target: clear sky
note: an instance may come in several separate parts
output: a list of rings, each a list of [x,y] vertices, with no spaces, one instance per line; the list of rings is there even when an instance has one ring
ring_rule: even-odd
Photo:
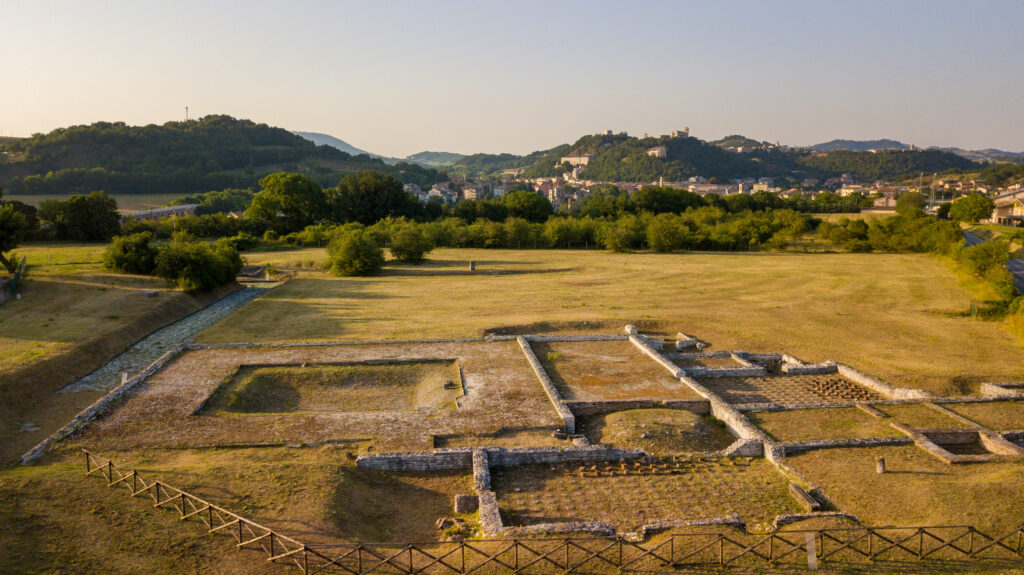
[[[423,150],[524,153],[575,140],[580,135],[605,130],[658,134],[689,126],[692,135],[710,140],[734,133],[798,146],[834,139],[892,138],[915,144],[1024,151],[1024,1],[698,1],[384,1],[91,1],[0,0],[0,31],[5,49],[0,76],[0,135],[24,135],[99,120],[146,124],[182,119],[187,105],[193,117],[218,112],[292,129],[328,133],[371,152],[402,157]]]

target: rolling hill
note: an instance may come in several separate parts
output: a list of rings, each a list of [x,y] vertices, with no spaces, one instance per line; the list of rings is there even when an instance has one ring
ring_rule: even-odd
[[[64,194],[104,190],[111,193],[175,193],[186,194],[231,188],[252,188],[265,174],[281,171],[301,172],[324,186],[334,186],[343,175],[369,170],[387,173],[405,182],[430,185],[444,178],[437,170],[404,162],[388,165],[382,159],[350,154],[332,146],[316,144],[287,130],[223,115],[216,115],[186,122],[169,122],[162,125],[130,126],[122,122],[103,122],[57,129],[49,133],[0,144],[0,184],[11,194]]]

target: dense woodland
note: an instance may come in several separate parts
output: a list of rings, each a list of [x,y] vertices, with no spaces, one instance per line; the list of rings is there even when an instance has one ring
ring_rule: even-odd
[[[186,122],[171,122],[161,125],[132,126],[104,122],[58,129],[51,132],[0,144],[0,182],[10,194],[66,194],[104,190],[110,193],[193,193],[230,188],[252,188],[266,174],[281,171],[301,172],[322,185],[331,185],[345,175],[371,170],[389,174],[399,180],[428,186],[447,178],[442,172],[415,164],[401,163],[392,166],[366,155],[353,156],[329,146],[318,146],[286,130],[218,114]]]
[[[594,154],[593,158],[579,176],[584,179],[621,182],[651,182],[663,177],[666,181],[680,181],[696,176],[726,181],[736,178],[763,177],[790,178],[797,181],[810,177],[821,179],[849,173],[864,181],[902,179],[926,173],[977,169],[980,165],[952,153],[934,150],[914,151],[848,152],[844,151],[817,156],[810,151],[768,148],[740,154],[726,150],[723,146],[759,144],[742,136],[734,136],[712,143],[693,138],[675,137],[637,138],[622,134],[584,136],[571,145],[564,145],[525,156],[480,154],[466,157],[451,166],[452,172],[474,176],[483,176],[514,168],[526,168],[523,177],[556,177],[572,168],[560,160],[565,155]],[[666,146],[668,156],[662,159],[649,156],[646,151],[655,146]]]

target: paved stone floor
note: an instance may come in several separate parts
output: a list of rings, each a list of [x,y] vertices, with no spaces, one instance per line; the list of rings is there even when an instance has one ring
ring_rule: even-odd
[[[802,405],[826,403],[844,403],[854,401],[870,401],[883,399],[881,396],[838,375],[825,375],[796,376],[772,375],[765,377],[727,378],[701,378],[699,382],[728,402],[734,404],[746,404],[773,403],[781,405]]]
[[[492,480],[505,524],[511,526],[579,520],[608,522],[620,529],[634,529],[651,522],[668,519],[705,519],[736,514],[749,523],[769,521],[778,514],[798,511],[796,504],[788,494],[786,480],[765,459],[677,457],[661,459],[653,465],[628,463],[623,466],[617,463],[596,465],[535,466],[501,467],[492,468]]]

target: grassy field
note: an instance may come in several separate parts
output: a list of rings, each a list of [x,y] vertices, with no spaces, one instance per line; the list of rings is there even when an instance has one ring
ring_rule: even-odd
[[[118,208],[135,211],[165,206],[175,199],[185,194],[166,193],[164,194],[110,194],[117,202]],[[5,194],[4,199],[12,201],[18,201],[38,207],[40,202],[53,199],[64,200],[73,194]]]
[[[610,341],[606,342],[555,342],[549,343],[535,342],[530,345],[564,399],[588,401],[635,399],[699,399],[698,395],[689,388],[676,380],[662,366],[650,361],[629,341]]]
[[[805,452],[787,458],[788,463],[823,488],[840,509],[854,514],[866,525],[974,525],[981,529],[1000,530],[1019,525],[1024,514],[1024,499],[1021,495],[1021,483],[1024,479],[1024,466],[1019,462],[948,465],[915,446],[843,449],[827,449]],[[884,474],[875,473],[876,457],[885,457],[888,472]]]
[[[11,300],[0,308],[0,461],[5,463],[22,454],[98,398],[100,394],[95,392],[55,394],[56,390],[97,368],[128,345],[152,331],[207,304],[208,297],[196,298],[167,287],[164,281],[148,277],[107,273],[97,263],[83,263],[91,252],[95,260],[103,246],[91,245],[42,244],[23,247],[18,252],[28,257],[29,264],[19,300]],[[56,253],[53,264],[47,265],[46,253]],[[146,292],[158,292],[158,297],[147,297]],[[71,257],[72,264],[64,264],[64,257]]]
[[[776,440],[785,442],[804,441],[819,439],[842,439],[899,436],[903,434],[887,424],[888,420],[875,417],[855,408],[839,408],[835,409],[807,409],[771,412],[746,413],[749,419]]]
[[[354,412],[399,411],[439,408],[446,405],[453,406],[454,399],[461,394],[461,385],[445,389],[446,381],[458,381],[458,369],[453,362],[420,362],[376,365],[321,365],[274,367],[242,367],[232,380],[216,391],[207,405],[207,411],[215,412],[219,410],[238,413],[317,412]]]
[[[646,453],[657,455],[723,450],[736,440],[723,425],[717,425],[708,419],[684,410],[662,409],[636,409],[594,416],[577,421],[592,444],[604,444],[623,449],[643,449]]]
[[[312,248],[246,254],[251,263],[269,263],[295,277],[200,336],[206,342],[329,340],[345,341],[479,336],[490,333],[621,332],[626,322],[671,338],[680,330],[714,344],[712,349],[791,353],[809,362],[837,360],[898,385],[946,392],[954,381],[1008,381],[1024,378],[1020,346],[997,324],[964,317],[972,298],[945,265],[929,256],[864,254],[769,254],[765,253],[611,254],[595,251],[437,250],[420,266],[389,266],[381,277],[340,279],[321,272],[326,250]],[[166,428],[141,418],[134,437],[112,434],[101,447],[118,460],[304,540],[437,539],[434,519],[451,511],[451,495],[472,489],[466,475],[406,476],[355,469],[349,454],[384,450],[370,442],[310,448],[196,449],[182,441],[208,418],[244,427],[254,440],[284,438],[288,443],[315,438],[336,414],[323,414],[306,429],[286,418],[235,414],[225,417],[180,417],[175,411]],[[63,573],[98,572],[265,572],[261,559],[235,555],[232,546],[126,495],[82,478],[76,446],[88,446],[120,417],[150,413],[142,394],[162,394],[153,407],[172,411],[187,402],[208,368],[211,389],[223,381],[231,362],[212,352],[194,352],[160,374],[137,397],[34,468],[0,470],[0,571]],[[845,509],[871,524],[939,522],[1001,526],[1021,516],[1019,462],[950,467],[913,447],[816,451],[798,455],[790,461]],[[693,518],[738,513],[758,528],[780,511],[796,511],[784,479],[762,459],[748,469],[715,461],[698,463],[692,475],[651,473],[647,478],[549,476],[547,465],[535,476],[497,478],[504,513],[525,523],[546,518],[626,518],[624,527],[669,516]],[[87,307],[107,297],[92,315],[53,314],[50,299],[15,324],[21,330],[2,351],[15,357],[14,346],[67,343],[47,333],[59,321],[62,334],[101,332],[104,322],[121,323],[154,298],[131,299],[139,290],[163,287],[146,278],[104,278],[95,264],[81,264],[94,246],[31,246],[21,251],[41,264],[46,254],[66,249],[73,260],[33,269],[36,294],[47,280],[66,286],[67,305]],[[800,425],[820,427],[813,437],[874,435],[877,430],[858,414],[833,421],[789,420],[777,414],[756,414],[760,424],[785,440],[807,437]],[[477,352],[466,374],[490,386],[512,369],[522,370],[537,413],[551,409],[512,341],[507,344],[518,364],[502,365],[506,355]],[[616,442],[638,441],[640,425],[681,435],[692,422],[633,419],[605,427]],[[439,432],[431,426],[444,414],[417,427],[417,441],[436,435],[436,446],[480,445],[471,425]],[[912,425],[955,427],[955,419],[923,406],[927,412],[893,409],[892,418]],[[325,362],[319,347],[278,350],[282,363]],[[554,346],[536,347],[537,356],[549,364],[587,362]],[[549,481],[567,490],[550,499],[528,485]],[[16,305],[36,302],[27,298],[0,309],[4,337]],[[879,476],[874,472],[874,456],[885,455],[895,473]],[[522,444],[516,436],[495,436],[495,444]],[[239,350],[217,352],[232,357],[255,352]],[[347,429],[323,435],[354,437]]]
[[[925,255],[712,253],[674,254],[612,254],[594,251],[435,250],[421,266],[389,266],[381,277],[339,279],[318,270],[327,255],[322,248],[296,251],[246,254],[250,263],[265,262],[295,272],[297,277],[200,337],[207,342],[390,339],[479,336],[486,333],[621,331],[624,324],[632,321],[643,329],[673,336],[678,331],[694,334],[721,349],[791,353],[807,361],[837,360],[900,385],[942,392],[956,376],[1011,380],[1024,377],[1020,346],[999,324],[966,318],[972,298],[943,263]],[[469,260],[477,261],[477,272],[469,273]]]

